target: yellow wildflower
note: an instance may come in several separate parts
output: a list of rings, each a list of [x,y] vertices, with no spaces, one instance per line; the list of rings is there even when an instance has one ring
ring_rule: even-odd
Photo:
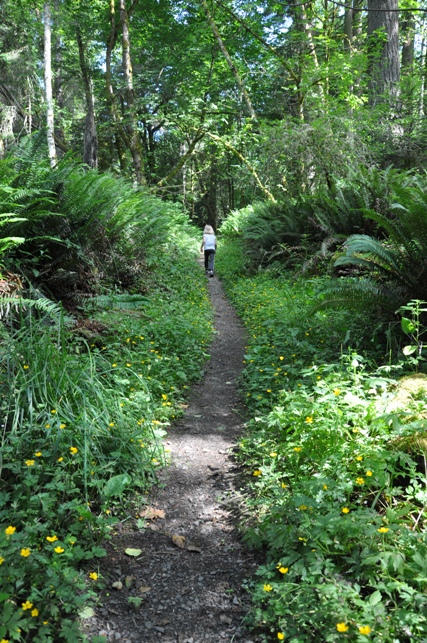
[[[356,484],[361,485],[363,485],[365,481],[364,478],[360,477],[356,478]]]
[[[37,608],[34,608],[31,612],[31,616],[33,617],[37,617],[39,614],[39,612]]]
[[[24,557],[29,557],[31,553],[31,549],[29,548],[22,548],[20,554]]]
[[[303,447],[294,447],[293,451],[294,450],[296,452],[300,452],[302,448]]]
[[[37,457],[41,457],[42,456],[42,452],[39,451],[34,454],[36,458]]]
[[[271,585],[267,583],[266,585],[265,583],[263,587],[264,591],[269,592],[273,590],[271,589],[273,589]]]
[[[366,625],[367,626],[360,626],[359,629],[359,633],[364,635],[368,635],[370,634],[372,630],[370,626]]]
[[[60,554],[64,552],[65,551],[63,547],[58,546],[53,550],[57,553]]]
[[[281,574],[285,575],[284,574],[288,573],[289,569],[288,567],[284,567],[282,566],[278,568],[278,570]]]
[[[362,461],[363,460],[363,456],[360,456],[360,455],[356,457],[357,462],[358,461]]]
[[[389,530],[390,529],[386,527],[382,527],[377,530],[377,531],[381,533],[387,533]]]
[[[337,389],[333,389],[335,390],[333,391],[334,395],[338,396],[340,393],[341,392],[339,388],[335,388]]]
[[[29,601],[28,600],[23,603],[22,604],[22,608],[25,612],[25,610],[29,610],[33,608],[33,604]]]
[[[65,423],[61,423],[59,428],[62,429],[63,429],[67,426],[66,425]]]
[[[55,535],[51,536],[47,536],[46,539],[47,541],[52,543],[56,541],[57,540],[58,540],[57,536]]]
[[[347,514],[350,512],[350,509],[346,507],[345,507],[343,508],[342,509],[342,513]]]
[[[336,628],[338,632],[344,632],[348,631],[349,627],[346,623],[342,622],[336,624]]]
[[[35,462],[33,459],[29,459],[25,461],[25,463],[28,467],[33,466],[34,466]]]
[[[10,526],[5,529],[6,536],[7,535],[11,535],[16,532],[16,527]]]
[[[76,454],[78,451],[79,450],[75,447],[70,447],[70,451],[72,454]]]
[[[91,579],[96,581],[98,578],[98,574],[96,572],[93,572],[89,573],[90,580]]]
[[[312,416],[308,416],[307,418],[306,416],[305,423],[307,423],[309,424],[313,422],[313,418]]]
[[[258,469],[254,471],[253,474],[253,475],[257,477],[258,476],[262,475],[262,471],[259,469]]]
[[[280,632],[278,632],[277,635],[278,640],[284,640],[285,638],[285,637],[284,633]]]
[[[0,565],[4,563],[3,562],[6,560],[4,558],[0,556]]]
[[[374,474],[373,473],[371,470],[367,470],[366,472],[366,476],[369,477],[370,477]]]

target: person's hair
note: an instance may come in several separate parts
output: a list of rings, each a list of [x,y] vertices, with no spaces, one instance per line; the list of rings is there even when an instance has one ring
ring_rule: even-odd
[[[203,232],[205,234],[215,234],[213,229],[212,226],[208,225],[205,225]]]

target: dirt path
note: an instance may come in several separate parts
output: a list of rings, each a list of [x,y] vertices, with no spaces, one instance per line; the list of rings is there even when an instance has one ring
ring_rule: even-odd
[[[172,457],[172,464],[163,474],[159,486],[151,493],[148,505],[165,515],[149,521],[151,528],[141,530],[129,525],[108,544],[108,557],[101,567],[107,585],[94,617],[85,622],[88,635],[105,635],[108,641],[152,643],[252,642],[257,640],[244,631],[242,620],[247,608],[247,598],[242,588],[242,581],[251,576],[255,568],[255,561],[239,542],[233,523],[231,508],[238,492],[238,472],[229,453],[243,427],[243,409],[237,392],[237,380],[241,372],[244,347],[244,332],[233,310],[225,298],[219,280],[209,279],[209,289],[215,313],[215,337],[203,381],[192,389],[185,415],[170,432],[166,441]],[[123,553],[129,547],[143,550],[138,558],[130,558]],[[138,598],[144,598],[138,607]]]

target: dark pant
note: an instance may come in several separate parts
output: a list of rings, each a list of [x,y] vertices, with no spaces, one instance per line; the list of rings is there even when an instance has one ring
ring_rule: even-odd
[[[211,264],[213,269],[213,264],[215,252],[215,250],[211,249],[209,249],[204,251],[204,258],[205,270],[208,270],[209,260],[209,258],[212,254]]]

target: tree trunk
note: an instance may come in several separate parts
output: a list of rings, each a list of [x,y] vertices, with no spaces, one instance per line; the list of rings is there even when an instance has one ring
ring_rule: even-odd
[[[48,0],[44,4],[44,66],[45,88],[46,112],[47,139],[48,151],[51,167],[55,167],[57,162],[54,132],[54,111],[52,85],[51,49],[51,25],[50,4]]]
[[[382,103],[386,97],[393,98],[397,96],[400,76],[399,35],[398,0],[368,0],[368,44],[370,87],[370,104]]]
[[[138,129],[137,118],[135,108],[135,100],[133,82],[133,77],[130,53],[130,39],[127,10],[125,0],[120,0],[120,15],[122,30],[122,61],[125,84],[125,96],[124,96],[128,114],[126,127],[128,144],[132,156],[137,184],[140,185],[145,182],[142,171],[142,158],[141,143]]]
[[[353,37],[353,31],[354,11],[352,7],[352,0],[348,0],[345,8],[344,19],[344,47],[345,51],[350,52],[352,51]]]
[[[413,69],[415,48],[415,21],[414,16],[411,12],[406,12],[401,20],[401,31],[403,38],[402,53],[401,60],[402,72],[410,73]]]
[[[112,53],[117,41],[117,27],[115,17],[115,0],[110,0],[110,31],[107,43],[106,52],[106,74],[105,72],[106,85],[107,103],[109,107],[113,125],[114,137],[114,143],[116,147],[120,168],[123,172],[126,168],[126,161],[122,143],[122,134],[119,121],[119,116],[117,111],[116,102],[112,81],[111,65]]]
[[[80,27],[76,24],[76,34],[79,52],[80,65],[85,92],[86,106],[86,115],[84,141],[83,162],[93,169],[98,168],[98,142],[95,118],[95,111],[93,85],[86,59],[85,52]]]
[[[206,0],[202,0],[202,4],[215,38],[221,51],[224,56],[241,92],[246,104],[249,114],[254,121],[257,121],[257,117],[249,96],[247,92],[242,79],[234,62],[233,61],[226,48],[220,34],[215,22],[209,10]]]

